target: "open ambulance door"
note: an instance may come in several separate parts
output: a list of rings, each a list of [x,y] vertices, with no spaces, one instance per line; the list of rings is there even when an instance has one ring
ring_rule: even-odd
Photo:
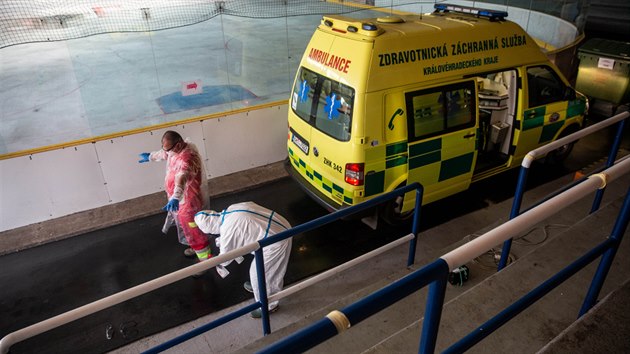
[[[470,185],[477,156],[476,144],[478,123],[476,102],[477,88],[475,79],[469,80],[443,86],[409,92],[405,94],[407,117],[408,143],[408,183],[419,182],[424,186],[423,205],[467,189]],[[405,196],[402,212],[413,209],[415,197],[411,192]]]

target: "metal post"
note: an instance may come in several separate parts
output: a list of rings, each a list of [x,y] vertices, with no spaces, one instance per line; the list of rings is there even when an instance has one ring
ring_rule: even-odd
[[[257,354],[286,353],[302,353],[335,336],[338,334],[338,330],[334,323],[329,318],[325,317],[317,322],[290,335],[281,340],[274,343],[267,347],[256,352]]]
[[[258,291],[259,301],[261,305],[262,320],[263,328],[263,335],[267,335],[271,333],[269,315],[268,302],[266,284],[266,278],[264,264],[263,248],[261,247],[255,251],[255,258],[257,274],[258,287]]]
[[[510,220],[516,218],[519,214],[523,196],[525,189],[529,168],[524,166],[522,166],[520,170],[516,189],[512,207],[510,215]],[[497,271],[502,270],[507,264],[511,247],[512,239],[507,239],[509,240],[504,241],[502,249],[500,261],[499,262]]]
[[[423,189],[420,185],[416,190],[416,198],[415,203],[414,216],[412,228],[412,233],[415,237],[410,241],[409,250],[408,261],[407,266],[409,267],[415,263],[415,257],[420,221],[420,213],[423,195]]]
[[[603,255],[584,301],[578,317],[579,318],[591,309],[595,304],[611,266],[620,243],[627,228],[630,218],[630,187],[625,198],[624,203],[615,223],[610,239],[616,241]]]
[[[617,155],[623,134],[625,123],[627,119],[626,119],[619,122],[617,132],[607,160],[605,168],[609,168],[613,165]],[[597,191],[590,213],[592,213],[598,210],[602,201],[605,188],[602,188]]]
[[[427,302],[425,312],[419,349],[419,353],[434,353],[436,344],[441,317],[445,295],[448,272],[448,267],[446,271],[439,275],[436,280],[429,285]]]
[[[258,303],[254,303],[240,309],[194,329],[177,337],[158,345],[141,353],[144,354],[153,354],[160,353],[175,346],[191,339],[197,336],[231,321],[248,313],[249,312],[258,308]]]

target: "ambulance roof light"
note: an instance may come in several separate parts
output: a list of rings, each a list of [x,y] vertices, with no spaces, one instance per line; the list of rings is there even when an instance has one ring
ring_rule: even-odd
[[[442,4],[435,4],[434,7],[437,13],[438,11],[446,12],[450,12],[463,13],[470,14],[478,16],[487,17],[491,20],[504,20],[508,15],[507,11],[495,10],[484,9],[480,9],[472,7],[456,5],[448,4],[440,3]]]
[[[362,23],[362,29],[368,31],[376,31],[378,29],[377,26],[371,23]]]
[[[328,17],[324,16],[321,21],[321,25],[328,27],[332,31],[344,34],[349,33],[354,33],[365,36],[370,37],[375,37],[381,34],[382,32],[381,28],[372,22],[364,22],[354,21],[351,19],[340,17]]]

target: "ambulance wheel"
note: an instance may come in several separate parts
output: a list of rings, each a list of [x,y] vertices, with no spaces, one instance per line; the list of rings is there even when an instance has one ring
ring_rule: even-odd
[[[414,214],[413,210],[405,212],[401,212],[403,205],[403,196],[399,196],[383,205],[379,211],[379,214],[386,223],[390,225],[400,225],[405,223],[411,220]]]
[[[568,157],[572,150],[574,145],[575,145],[575,142],[574,142],[562,146],[557,149],[552,151],[548,153],[546,160],[547,164],[559,164],[561,163]]]
[[[559,164],[563,162],[567,158],[571,152],[576,142],[572,142],[564,145],[548,153],[545,162],[549,164]],[[571,126],[564,131],[559,137],[558,139],[562,138],[578,131],[578,128]]]

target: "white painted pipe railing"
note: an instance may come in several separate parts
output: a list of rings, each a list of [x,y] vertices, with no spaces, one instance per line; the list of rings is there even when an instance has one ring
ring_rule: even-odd
[[[531,151],[527,154],[522,162],[521,166],[527,168],[531,167],[531,163],[539,157],[560,147],[575,141],[594,132],[614,124],[630,117],[630,112],[627,111],[611,117],[600,122],[571,134],[570,135],[559,139],[541,147]]]
[[[220,264],[251,253],[259,249],[259,244],[255,242],[240,248],[212,258],[210,260],[198,263],[139,285],[51,318],[11,333],[0,339],[0,354],[7,354],[12,345],[81,318],[131,299],[198,273],[215,267]],[[381,247],[327,271],[310,278],[269,297],[270,302],[284,298],[316,283],[326,279],[347,269],[412,240],[415,236],[411,233]]]
[[[285,289],[268,297],[269,302],[277,301],[321,281],[322,281],[347,269],[365,261],[371,259],[393,248],[401,245],[412,240],[414,237],[413,232],[403,237],[365,254],[329,270],[307,279],[295,285]]]
[[[68,323],[92,314],[101,310],[111,307],[159,288],[173,283],[185,278],[214,267],[220,264],[254,252],[259,248],[259,244],[255,242],[238,249],[234,250],[210,259],[182,269],[109,296],[100,300],[91,303],[40,322],[14,332],[8,334],[0,340],[0,353],[6,354],[12,345]]]
[[[503,242],[521,233],[526,231],[534,225],[546,219],[582,198],[599,189],[605,188],[606,184],[630,172],[630,159],[624,158],[619,160],[616,164],[600,173],[591,176],[585,181],[573,187],[569,190],[552,198],[536,207],[501,225],[458,248],[440,257],[447,262],[449,269],[454,269],[467,263]]]

